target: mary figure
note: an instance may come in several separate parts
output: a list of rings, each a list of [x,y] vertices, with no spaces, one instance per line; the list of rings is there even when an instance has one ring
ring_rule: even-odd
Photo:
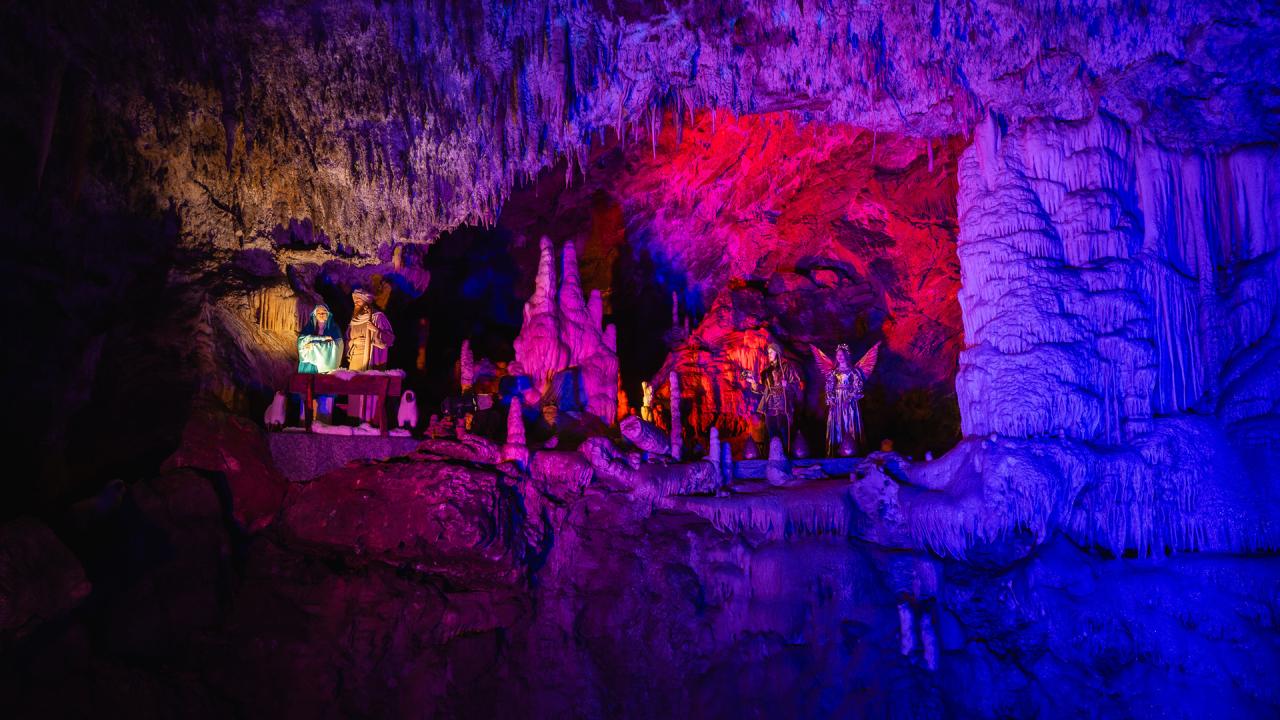
[[[343,354],[343,338],[327,306],[319,303],[312,311],[309,319],[302,329],[297,341],[299,361],[298,373],[325,373],[334,371],[339,367]]]
[[[320,303],[312,311],[309,319],[300,332],[297,343],[299,361],[298,366],[298,373],[329,373],[339,368],[342,359],[344,343],[342,334],[338,328],[328,307]],[[322,395],[316,399],[315,414],[324,422],[331,422],[334,397],[330,395]]]

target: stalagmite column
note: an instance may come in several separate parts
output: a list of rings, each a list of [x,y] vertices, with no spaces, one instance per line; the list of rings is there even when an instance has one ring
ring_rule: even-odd
[[[913,619],[912,612],[908,604],[901,602],[898,606],[898,610],[900,625],[900,651],[903,656],[909,656],[914,648],[915,644],[913,630]]]
[[[937,670],[937,643],[930,614],[926,612],[921,615],[919,623],[920,638],[922,647],[922,651],[926,667],[932,671]]]
[[[511,461],[522,467],[527,466],[529,457],[526,442],[522,413],[522,403],[517,396],[511,400],[508,417],[507,439],[502,449],[502,460]]]
[[[515,343],[516,358],[544,394],[553,373],[572,367],[579,369],[587,399],[587,410],[612,426],[618,416],[618,387],[619,365],[616,352],[616,329],[602,328],[603,301],[598,291],[592,291],[589,301],[584,300],[574,243],[566,243],[563,251],[561,281],[557,286],[553,250],[550,240],[544,237],[535,292],[525,306],[524,323]]]
[[[708,445],[708,459],[716,468],[717,474],[720,473],[721,456],[720,449],[720,442],[718,428],[712,427],[710,430],[710,435]]]
[[[561,335],[569,350],[569,364],[580,364],[594,349],[592,345],[593,335],[598,336],[601,330],[598,322],[593,322],[592,312],[588,308],[582,290],[575,245],[570,241],[565,243],[562,253],[562,273],[558,295],[558,300],[561,319]]]
[[[670,401],[670,415],[671,421],[670,425],[671,451],[672,457],[677,461],[681,460],[682,448],[682,424],[680,412],[680,391],[679,376],[676,371],[671,371],[669,375]]]
[[[613,341],[602,327],[603,303],[599,290],[591,292],[589,301],[584,302],[574,242],[567,242],[563,251],[561,285],[559,295],[561,339],[569,352],[569,365],[579,366],[587,399],[587,410],[611,426],[617,419],[617,388],[619,363],[612,345],[616,345],[616,329]]]
[[[674,290],[672,293],[672,329],[680,327],[679,314],[679,310],[678,293]]]
[[[459,363],[460,367],[460,382],[461,388],[464,393],[470,390],[474,381],[474,368],[475,370],[474,356],[471,349],[469,339],[465,339],[462,344]]]
[[[560,335],[560,313],[556,303],[557,277],[552,243],[549,238],[544,236],[541,242],[541,251],[534,293],[524,306],[522,328],[514,342],[515,358],[524,368],[540,392],[545,393],[549,383],[551,374],[568,366],[569,362],[569,352]]]
[[[766,481],[771,485],[781,485],[786,483],[790,478],[788,463],[781,438],[773,437],[769,443],[769,453],[766,465]]]

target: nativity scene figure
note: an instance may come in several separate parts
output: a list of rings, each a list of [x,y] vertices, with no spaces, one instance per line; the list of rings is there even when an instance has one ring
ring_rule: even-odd
[[[852,455],[865,441],[859,403],[864,394],[865,385],[877,362],[880,342],[876,342],[856,363],[852,363],[850,348],[845,342],[836,347],[834,360],[816,346],[810,346],[819,370],[825,379],[825,394],[828,407],[827,432],[827,453],[830,458],[839,455]]]

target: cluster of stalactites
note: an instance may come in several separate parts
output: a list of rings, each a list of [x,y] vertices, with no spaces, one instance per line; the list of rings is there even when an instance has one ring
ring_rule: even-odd
[[[1016,118],[1035,112],[1080,119],[1095,112],[1098,82],[1053,58],[1078,55],[1094,67],[1127,67],[1185,51],[1182,39],[1206,19],[1197,12],[1154,14],[1116,7],[1104,20],[1117,42],[1099,46],[1097,20],[1071,9],[982,3],[936,4],[926,24],[911,4],[828,4],[783,0],[716,14],[696,3],[676,4],[660,14],[619,13],[594,3],[309,3],[262,8],[256,33],[244,31],[230,11],[222,11],[193,48],[211,79],[208,87],[179,87],[136,123],[148,129],[137,141],[144,154],[170,166],[169,193],[218,208],[212,215],[249,239],[293,218],[309,218],[351,251],[369,254],[388,241],[427,241],[460,224],[494,224],[510,188],[562,160],[569,181],[586,169],[591,148],[611,132],[619,141],[648,144],[654,153],[665,122],[680,132],[700,108],[741,115],[793,109],[805,117],[933,139],[968,132],[990,106]],[[1052,34],[1064,44],[1052,57],[1014,33],[989,32],[1004,26]],[[1143,42],[1120,43],[1140,26]],[[999,55],[1005,63],[964,62]]]

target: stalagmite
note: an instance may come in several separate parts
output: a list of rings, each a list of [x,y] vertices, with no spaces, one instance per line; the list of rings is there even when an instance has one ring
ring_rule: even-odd
[[[899,603],[898,610],[900,634],[900,653],[904,656],[909,656],[914,649],[915,645],[913,630],[913,618],[910,606],[906,603]]]
[[[464,393],[471,391],[474,381],[475,363],[469,339],[465,339],[462,343],[459,362],[460,382],[461,388]]]
[[[559,310],[556,304],[556,294],[558,286],[553,245],[548,237],[544,236],[541,240],[540,255],[534,293],[524,306],[522,328],[514,342],[515,358],[524,368],[540,392],[545,392],[554,373],[569,366],[569,350],[561,339],[559,316]]]
[[[680,461],[682,454],[682,421],[680,408],[681,398],[679,375],[676,371],[672,371],[669,375],[669,387],[671,396],[670,407],[670,432],[671,454],[674,459]]]
[[[592,291],[589,302],[584,300],[575,246],[572,241],[565,244],[562,257],[562,279],[557,287],[553,250],[549,239],[544,236],[535,291],[525,307],[524,323],[515,343],[516,357],[544,392],[554,374],[572,367],[578,367],[586,396],[587,410],[611,426],[618,417],[618,390],[619,367],[616,349],[616,329],[602,328],[603,302],[599,291]],[[556,287],[554,298],[550,292]]]
[[[938,665],[937,646],[937,641],[933,627],[930,613],[923,612],[919,622],[920,638],[923,658],[926,666],[930,671],[935,671]]]
[[[782,439],[778,437],[771,437],[769,445],[769,455],[766,467],[766,479],[770,485],[785,485],[791,478],[789,464],[783,445]]]
[[[720,473],[721,458],[719,432],[717,428],[712,427],[709,434],[707,459],[716,467],[717,473]]]
[[[502,449],[502,460],[516,463],[519,467],[527,467],[529,458],[522,413],[522,404],[520,398],[512,398],[509,409],[507,427],[507,437]]]
[[[576,244],[571,240],[565,243],[562,250],[561,267],[561,276],[558,298],[559,307],[562,324],[561,331],[570,349],[570,363],[580,362],[585,352],[591,335],[600,332],[599,320],[594,317],[584,298],[576,252]]]

